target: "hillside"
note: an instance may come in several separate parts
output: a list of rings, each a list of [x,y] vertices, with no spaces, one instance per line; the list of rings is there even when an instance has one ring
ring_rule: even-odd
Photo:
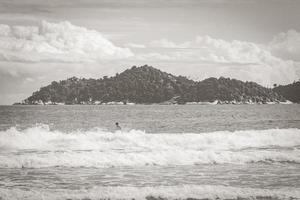
[[[140,67],[134,67],[112,77],[105,77],[98,79],[79,79],[75,77],[64,80],[58,82],[54,81],[49,85],[42,88],[24,101],[24,104],[55,104],[59,103],[68,104],[101,104],[111,102],[135,103],[146,104],[168,102],[183,104],[187,102],[212,102],[217,100],[221,103],[237,102],[244,103],[260,103],[285,101],[285,99],[272,90],[261,86],[253,82],[243,82],[238,80],[226,78],[211,78],[198,82],[193,81],[181,76],[176,76],[159,70],[150,66],[145,65]]]
[[[219,79],[213,78],[209,78],[202,81],[198,82],[191,86],[189,90],[184,94],[184,101],[192,101],[196,102],[211,101],[215,100],[224,101],[238,102],[245,103],[263,103],[270,102],[285,101],[285,99],[281,96],[271,90],[264,87],[254,82],[243,82],[239,80],[221,77]]]
[[[275,87],[273,90],[274,91],[289,100],[296,103],[300,103],[300,81],[299,81],[288,85]]]

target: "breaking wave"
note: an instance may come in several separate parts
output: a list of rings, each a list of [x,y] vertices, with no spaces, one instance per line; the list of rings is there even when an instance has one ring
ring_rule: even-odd
[[[51,200],[56,199],[67,199],[72,200],[85,199],[89,200],[96,199],[125,199],[133,199],[140,200],[138,199],[155,200],[192,199],[196,200],[205,199],[219,200],[224,199],[241,200],[239,199],[260,200],[266,199],[269,200],[287,199],[287,200],[300,198],[300,192],[295,188],[283,188],[274,190],[270,189],[240,188],[227,186],[209,185],[205,185],[201,186],[197,185],[183,185],[181,186],[167,186],[145,187],[125,187],[121,186],[109,187],[95,187],[91,189],[77,190],[68,191],[64,190],[50,191],[45,190],[37,191],[29,191],[17,189],[0,189],[1,198],[2,197],[9,200],[24,200],[28,199],[32,200],[39,199]]]
[[[258,130],[235,131],[233,132],[225,131],[205,133],[159,134],[151,134],[136,130],[114,133],[101,130],[96,128],[88,131],[77,131],[66,133],[56,130],[50,130],[47,125],[41,125],[21,130],[13,127],[5,131],[0,131],[0,167],[4,168],[23,167],[30,167],[34,168],[59,166],[74,167],[99,167],[122,166],[157,165],[192,165],[212,163],[236,163],[238,164],[256,162],[287,162],[300,163],[300,129],[280,129]]]

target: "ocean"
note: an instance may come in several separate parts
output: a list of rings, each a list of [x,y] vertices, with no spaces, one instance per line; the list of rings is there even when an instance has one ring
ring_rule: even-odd
[[[0,106],[0,199],[44,200],[103,199],[109,200],[120,199],[174,200],[185,199],[257,199],[261,200],[282,199],[300,199],[300,104],[286,105],[274,104],[276,105],[115,105],[97,106],[87,105],[53,106]],[[122,126],[122,131],[115,131],[116,121]]]

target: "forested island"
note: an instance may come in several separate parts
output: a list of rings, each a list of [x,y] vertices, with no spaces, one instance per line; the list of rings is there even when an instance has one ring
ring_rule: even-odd
[[[298,81],[284,86],[280,85],[275,87],[274,88],[273,90],[277,93],[283,96],[287,99],[295,103],[300,103],[300,81]]]
[[[102,104],[192,104],[255,104],[278,103],[282,102],[289,103],[281,86],[274,89],[266,88],[254,82],[244,82],[239,80],[221,77],[219,78],[209,78],[202,81],[194,81],[182,76],[176,76],[162,71],[150,66],[145,65],[140,67],[133,66],[132,68],[128,69],[123,72],[112,77],[105,76],[99,79],[89,79],[72,77],[66,80],[54,81],[49,85],[41,88],[19,104],[32,105],[58,105],[89,104],[93,105]]]

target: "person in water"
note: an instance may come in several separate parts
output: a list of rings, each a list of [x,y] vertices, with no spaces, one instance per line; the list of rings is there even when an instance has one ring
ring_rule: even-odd
[[[119,131],[121,130],[121,127],[120,127],[118,122],[115,123],[116,127],[116,130]]]

